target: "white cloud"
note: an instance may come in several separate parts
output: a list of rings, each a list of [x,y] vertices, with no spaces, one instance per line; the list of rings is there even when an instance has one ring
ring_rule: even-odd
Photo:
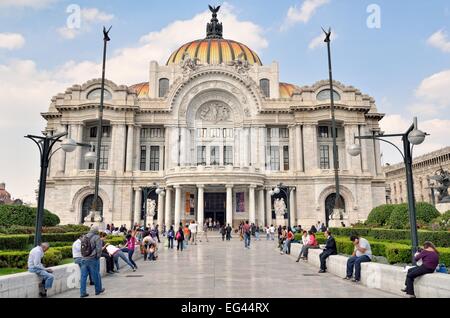
[[[20,34],[14,33],[0,33],[0,49],[4,49],[13,50],[18,49],[24,46],[25,42],[25,38]]]
[[[312,50],[316,49],[321,46],[325,46],[327,44],[324,42],[325,36],[325,34],[323,33],[319,35],[311,40],[308,46],[309,49]],[[331,35],[331,41],[337,40],[338,36],[337,34],[333,32]]]
[[[282,26],[280,30],[286,30],[295,24],[300,22],[307,24],[311,18],[319,8],[331,2],[328,0],[305,0],[300,7],[296,6],[291,6],[288,10],[286,17]]]
[[[105,23],[111,21],[114,17],[114,15],[103,12],[96,8],[83,8],[80,12],[80,23],[79,27],[70,26],[64,26],[57,29],[57,31],[62,38],[70,40],[74,38],[83,33],[90,32],[92,25],[101,23]]]
[[[28,7],[30,8],[39,9],[47,7],[52,4],[55,3],[60,0],[1,0],[0,3],[0,7],[15,7],[24,8]]]
[[[436,119],[422,120],[418,117],[418,128],[423,131],[431,135],[427,136],[423,144],[414,147],[413,153],[414,157],[425,154],[432,151],[437,150],[444,147],[449,146],[448,136],[450,135],[450,120],[446,119]],[[412,123],[412,118],[405,118],[404,116],[397,114],[390,115],[387,115],[380,123],[380,129],[386,133],[402,133],[408,129]],[[392,146],[388,144],[382,143],[383,162],[392,164],[402,161],[402,158],[398,151]],[[403,152],[401,137],[396,138],[389,138],[389,141],[394,142]]]
[[[439,30],[429,37],[427,41],[428,44],[436,48],[437,48],[446,53],[450,53],[450,41],[448,38],[448,34],[443,30]]]

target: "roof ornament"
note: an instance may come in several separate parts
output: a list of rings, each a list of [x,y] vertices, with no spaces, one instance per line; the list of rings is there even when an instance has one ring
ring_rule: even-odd
[[[200,59],[196,57],[192,58],[188,52],[184,52],[182,60],[180,63],[184,74],[187,75],[191,72],[195,71],[199,66]]]
[[[214,7],[210,5],[209,4],[209,8],[212,13],[212,18],[210,22],[211,23],[207,23],[207,37],[205,38],[209,39],[214,38],[219,39],[223,38],[223,30],[222,23],[219,23],[219,21],[217,18],[217,13],[220,9],[221,6]]]
[[[245,56],[244,52],[241,52],[237,57],[236,59],[227,63],[228,66],[234,66],[237,72],[241,75],[246,75],[250,68],[250,65],[248,61],[245,57]]]

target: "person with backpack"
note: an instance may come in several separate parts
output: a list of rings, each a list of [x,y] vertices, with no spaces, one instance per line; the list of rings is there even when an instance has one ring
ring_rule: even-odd
[[[222,237],[222,241],[225,241],[226,231],[225,225],[223,225],[220,229],[219,231]]]
[[[242,228],[243,230],[244,240],[244,244],[245,248],[246,248],[250,249],[251,233],[251,226],[249,225],[249,221],[247,220],[243,226]]]
[[[182,226],[180,226],[176,234],[175,238],[177,241],[177,252],[181,247],[181,251],[183,251],[183,244],[185,237],[184,239],[184,235],[183,231]]]
[[[102,252],[102,242],[99,235],[99,231],[97,226],[92,226],[88,234],[84,235],[81,239],[81,253],[82,257],[81,266],[80,294],[80,297],[83,298],[90,295],[86,292],[86,283],[88,275],[92,275],[91,276],[94,282],[95,288],[95,294],[98,295],[104,292],[105,290],[102,286],[100,271],[100,259]]]
[[[74,261],[74,263],[78,265],[81,271],[82,256],[81,251],[81,239],[83,235],[79,235],[81,236],[73,243],[72,248],[72,254]],[[91,275],[89,273],[89,277],[90,285],[94,285],[94,283]]]
[[[173,248],[173,243],[175,235],[173,226],[171,226],[167,234],[168,244],[168,248],[174,249]]]

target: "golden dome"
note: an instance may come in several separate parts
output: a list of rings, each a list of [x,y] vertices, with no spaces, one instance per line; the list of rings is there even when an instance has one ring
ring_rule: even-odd
[[[257,64],[262,66],[262,62],[256,53],[245,45],[236,41],[232,40],[223,39],[222,34],[223,30],[222,23],[219,23],[217,16],[220,7],[210,7],[210,9],[213,14],[211,21],[207,25],[207,34],[206,38],[190,42],[183,45],[172,53],[165,65],[178,64],[183,60],[183,55],[187,52],[191,59],[198,58],[200,63],[218,65],[218,64],[231,62],[237,59],[242,54],[244,59],[251,65]]]
[[[284,83],[280,82],[279,84],[279,88],[280,98],[292,98],[293,95],[296,89],[298,89],[299,88],[295,85],[287,83]]]
[[[149,89],[149,84],[148,82],[144,82],[142,83],[136,84],[129,87],[129,91],[130,90],[135,93],[136,93],[138,98],[147,97],[148,97]]]

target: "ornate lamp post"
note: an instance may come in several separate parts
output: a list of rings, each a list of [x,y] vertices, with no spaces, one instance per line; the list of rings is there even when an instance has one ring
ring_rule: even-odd
[[[34,245],[35,247],[41,243],[41,236],[44,211],[45,192],[46,188],[47,173],[50,160],[53,154],[60,149],[66,152],[72,152],[79,146],[89,147],[89,144],[78,143],[73,140],[68,138],[62,141],[60,139],[69,133],[65,132],[50,136],[46,134],[43,136],[28,135],[24,137],[35,142],[39,149],[40,153],[40,174],[39,183],[38,202],[36,220],[35,228]],[[60,147],[53,151],[52,150],[57,141],[62,143]]]
[[[416,219],[416,213],[413,178],[412,167],[412,150],[413,146],[422,144],[428,134],[418,129],[417,123],[417,119],[415,116],[413,123],[406,132],[398,134],[390,134],[386,135],[382,134],[369,136],[355,136],[354,139],[366,139],[379,140],[393,145],[401,154],[404,160],[406,174],[408,201],[408,206],[412,243],[412,262],[415,266],[414,254],[416,253],[418,246],[418,239]],[[358,144],[354,144],[349,146],[347,150],[350,155],[357,156],[361,154],[361,146]],[[389,141],[382,138],[389,138],[391,137],[401,137],[403,142],[403,153],[396,145]]]
[[[144,228],[146,227],[147,221],[147,207],[148,209],[147,202],[148,197],[154,190],[157,195],[161,195],[163,198],[165,195],[165,189],[158,184],[157,183],[153,183],[152,185],[148,187],[145,187],[141,190],[143,191],[144,205]]]
[[[288,227],[291,227],[290,212],[290,197],[291,191],[295,190],[295,187],[291,186],[284,186],[283,183],[280,183],[268,192],[270,196],[275,196],[281,193],[284,193],[286,197],[287,203],[286,202],[286,207],[288,215]]]

